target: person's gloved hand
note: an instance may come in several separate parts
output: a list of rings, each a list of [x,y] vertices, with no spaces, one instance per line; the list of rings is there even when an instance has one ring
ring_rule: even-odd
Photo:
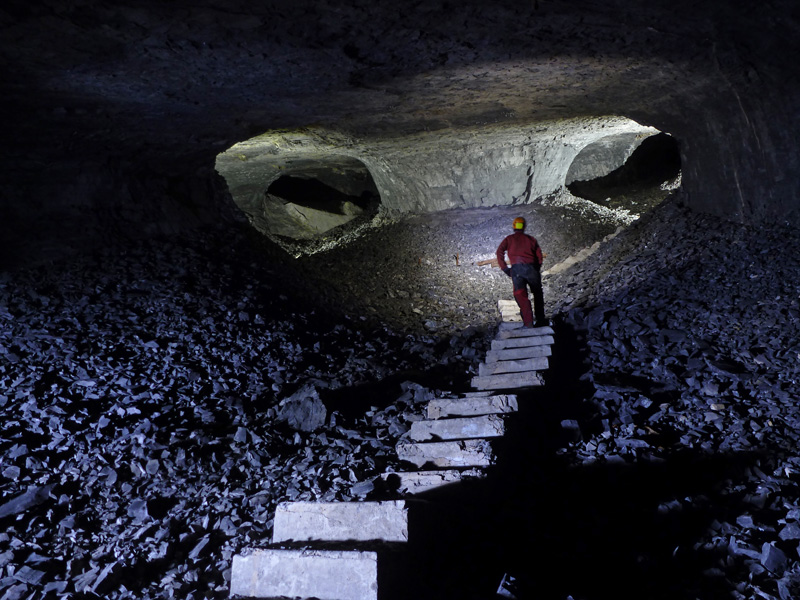
[[[503,269],[503,271],[507,276],[511,277],[511,268],[509,267],[507,267]]]

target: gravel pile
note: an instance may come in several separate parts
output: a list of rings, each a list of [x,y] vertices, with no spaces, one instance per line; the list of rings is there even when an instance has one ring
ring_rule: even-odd
[[[566,352],[572,365],[560,364],[559,411],[564,444],[558,451],[570,476],[559,480],[569,501],[559,508],[585,517],[582,544],[600,543],[606,552],[604,559],[577,554],[574,558],[593,560],[595,579],[571,587],[575,598],[603,597],[601,590],[619,597],[676,598],[713,597],[788,599],[800,597],[800,262],[800,233],[783,227],[752,228],[689,213],[670,201],[604,245],[587,260],[550,279],[562,339],[575,339]],[[620,568],[631,569],[624,583],[609,574]],[[618,517],[614,533],[596,525]],[[599,529],[615,538],[614,544],[596,539]],[[575,507],[579,495],[589,506]]]
[[[344,500],[352,497],[351,486],[397,465],[393,444],[420,410],[418,384],[401,381],[405,374],[420,374],[434,365],[467,374],[479,351],[473,348],[468,359],[431,338],[403,336],[306,304],[295,288],[282,282],[297,280],[297,274],[280,267],[258,265],[259,257],[241,236],[208,232],[206,238],[178,243],[151,243],[54,268],[19,272],[0,281],[0,476],[0,596],[5,600],[34,597],[179,598],[226,598],[231,555],[243,547],[268,541],[275,504],[284,500]]]

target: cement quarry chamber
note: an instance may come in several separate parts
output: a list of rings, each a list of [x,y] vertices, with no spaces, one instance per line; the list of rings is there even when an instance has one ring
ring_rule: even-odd
[[[402,467],[398,446],[427,403],[470,393],[498,327],[498,306],[514,312],[511,281],[491,263],[514,218],[523,215],[545,254],[544,277],[548,354],[530,358],[544,374],[505,403],[520,407],[485,478],[418,502],[432,511],[408,536],[412,552],[380,548],[402,561],[394,572],[378,574],[379,600],[441,599],[594,600],[797,599],[800,591],[800,7],[796,0],[265,0],[5,0],[0,7],[0,563],[0,598],[228,599],[235,557],[268,544],[279,503],[396,500],[384,479]]]

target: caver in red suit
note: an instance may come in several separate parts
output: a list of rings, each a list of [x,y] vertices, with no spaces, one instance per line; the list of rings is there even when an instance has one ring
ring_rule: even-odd
[[[512,278],[514,291],[513,295],[520,309],[524,327],[544,326],[548,324],[545,317],[543,295],[540,272],[543,259],[542,251],[536,239],[532,236],[524,233],[525,225],[525,220],[520,217],[513,221],[514,232],[503,240],[497,249],[496,255],[499,267]],[[533,295],[535,312],[535,324],[531,303],[528,297],[528,285]],[[510,266],[506,264],[505,257],[507,252]]]

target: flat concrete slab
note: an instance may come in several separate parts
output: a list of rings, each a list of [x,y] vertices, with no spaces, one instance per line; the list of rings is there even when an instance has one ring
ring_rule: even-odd
[[[254,550],[246,555],[234,555],[232,565],[230,596],[257,598],[317,598],[321,600],[377,600],[378,594],[377,569],[377,553],[371,552],[304,550]]]
[[[436,419],[450,417],[472,416],[509,413],[519,411],[516,395],[485,395],[478,397],[469,397],[453,399],[434,399],[429,402],[427,408],[427,419]]]
[[[504,320],[498,324],[498,330],[501,331],[512,329],[516,329],[522,327],[523,325],[520,321],[510,322]]]
[[[484,390],[493,390],[516,389],[530,387],[542,386],[544,382],[540,375],[535,372],[525,372],[523,373],[514,373],[474,377],[471,383],[473,388]]]
[[[445,468],[488,467],[494,463],[494,456],[489,440],[464,440],[462,441],[432,442],[426,443],[400,442],[395,446],[399,459],[412,463],[419,468]]]
[[[517,306],[516,300],[500,299],[498,302],[498,309],[502,311],[509,309],[518,309],[518,304]],[[531,296],[529,293],[529,299]]]
[[[553,336],[547,335],[542,336],[522,337],[503,339],[495,339],[491,341],[491,350],[501,350],[511,348],[532,347],[536,346],[551,345],[555,342]]]
[[[547,357],[539,357],[537,358],[532,358],[516,360],[510,360],[480,364],[479,367],[479,376],[486,376],[505,373],[519,373],[527,371],[539,371],[546,370],[549,366]]]
[[[367,541],[408,542],[408,520],[407,509],[403,501],[386,501],[384,502],[290,502],[280,503],[276,509],[273,530],[273,544],[289,540],[300,541]]]
[[[435,420],[426,420],[413,422],[407,435],[410,440],[419,442],[473,439],[497,437],[504,435],[505,431],[505,425],[502,417],[495,415],[485,415],[472,417]]]
[[[486,353],[486,363],[508,360],[516,360],[530,358],[546,357],[552,355],[552,350],[550,345],[542,345],[540,346],[534,346],[519,348],[509,348],[502,350],[491,350]]]
[[[531,327],[533,328],[522,327],[510,329],[499,330],[495,337],[496,340],[523,337],[550,336],[554,335],[554,330],[549,326],[545,326],[541,327]]]
[[[486,474],[482,470],[474,469],[462,471],[450,469],[446,470],[424,471],[389,473],[385,473],[380,476],[392,490],[396,489],[400,493],[413,495],[448,485],[455,484],[468,480],[485,478]]]

